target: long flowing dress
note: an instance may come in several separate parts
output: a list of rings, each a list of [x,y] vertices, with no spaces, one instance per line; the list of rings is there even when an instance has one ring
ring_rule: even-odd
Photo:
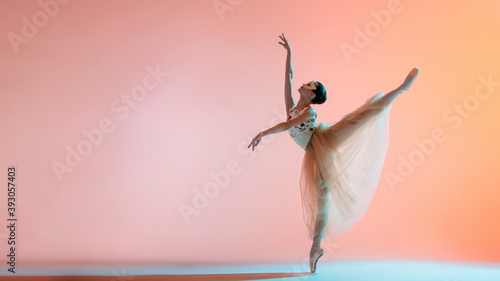
[[[380,92],[365,101],[359,108],[345,115],[336,123],[326,123],[322,122],[316,125],[316,120],[311,120],[289,129],[288,131],[293,140],[305,150],[300,177],[300,187],[304,221],[309,231],[309,238],[313,239],[316,220],[327,220],[325,233],[326,238],[331,238],[341,235],[353,227],[361,218],[368,208],[379,181],[389,142],[389,114],[391,105],[379,102],[384,93]],[[307,108],[300,108],[292,107],[289,112],[287,120],[298,118]]]

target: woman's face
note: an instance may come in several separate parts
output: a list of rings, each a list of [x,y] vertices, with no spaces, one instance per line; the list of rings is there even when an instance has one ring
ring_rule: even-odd
[[[310,81],[310,82],[303,84],[299,89],[299,93],[305,97],[310,96],[312,97],[315,96],[313,90],[316,89],[316,82],[314,81]]]
[[[316,89],[316,83],[315,81],[311,81],[305,84],[303,84],[301,88],[302,88],[306,89],[311,90],[311,91]]]

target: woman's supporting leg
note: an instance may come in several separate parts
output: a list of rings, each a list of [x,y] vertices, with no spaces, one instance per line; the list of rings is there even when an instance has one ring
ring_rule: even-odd
[[[314,231],[313,238],[313,246],[312,244],[310,255],[312,255],[315,250],[319,248],[325,232],[328,221],[329,209],[329,191],[324,187],[319,187],[318,198],[318,210],[316,216]]]
[[[313,237],[313,244],[310,251],[309,261],[310,265],[311,272],[315,273],[318,259],[323,255],[324,251],[320,246],[328,223],[329,208],[328,204],[329,200],[329,192],[326,186],[322,180],[320,185],[318,185],[318,208],[316,216]]]

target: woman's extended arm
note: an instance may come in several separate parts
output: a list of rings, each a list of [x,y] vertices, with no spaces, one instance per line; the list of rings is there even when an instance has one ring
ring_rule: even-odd
[[[292,92],[292,88],[293,70],[291,56],[291,48],[286,38],[285,37],[284,33],[280,37],[283,41],[284,42],[279,42],[287,51],[286,65],[285,78],[285,82],[284,93],[287,115],[291,107],[295,106],[295,102],[293,98]]]
[[[288,42],[284,36],[283,34],[282,40],[283,39],[285,43],[278,42],[283,45],[287,51],[286,63],[286,67],[285,76],[291,80],[293,77],[293,71],[291,55],[292,53],[291,48]]]
[[[289,128],[288,124],[286,122],[282,122],[266,130],[262,131],[262,136],[265,136],[282,132],[287,131]]]
[[[253,139],[248,147],[252,146],[252,152],[259,143],[264,136],[281,132],[286,131],[290,128],[299,124],[307,122],[307,121],[315,119],[316,113],[313,108],[309,108],[304,111],[305,112],[298,117],[285,122],[282,122],[266,130],[261,132]]]
[[[252,146],[252,151],[253,151],[255,147],[259,144],[261,140],[264,136],[281,132],[288,130],[288,126],[287,122],[282,122],[264,131],[262,131],[258,134],[254,138],[251,142],[247,148],[250,148],[248,147]]]

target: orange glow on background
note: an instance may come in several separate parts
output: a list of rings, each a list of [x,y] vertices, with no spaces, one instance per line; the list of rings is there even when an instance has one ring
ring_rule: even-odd
[[[329,94],[326,103],[316,107],[319,122],[335,122],[381,90],[385,93],[399,86],[413,66],[421,70],[412,88],[394,101],[390,117],[390,144],[377,191],[364,218],[347,233],[325,244],[331,254],[324,260],[369,259],[479,261],[500,262],[499,190],[500,177],[497,167],[500,151],[499,115],[500,97],[500,2],[493,0],[469,1],[188,1],[17,1],[1,1],[0,50],[0,113],[2,181],[7,182],[7,166],[17,166],[18,257],[25,264],[67,263],[78,264],[124,262],[148,264],[300,261],[308,256],[310,245],[302,218],[299,187],[299,172],[304,151],[285,132],[265,137],[254,153],[246,147],[257,133],[286,120],[283,92],[286,51],[278,43],[283,32],[291,44],[294,74],[293,93],[298,102],[298,86],[311,80],[321,81]],[[4,188],[0,196],[1,215],[7,220],[7,192]],[[1,253],[7,253],[7,229],[2,227]],[[190,216],[181,214],[187,207],[193,208]]]

